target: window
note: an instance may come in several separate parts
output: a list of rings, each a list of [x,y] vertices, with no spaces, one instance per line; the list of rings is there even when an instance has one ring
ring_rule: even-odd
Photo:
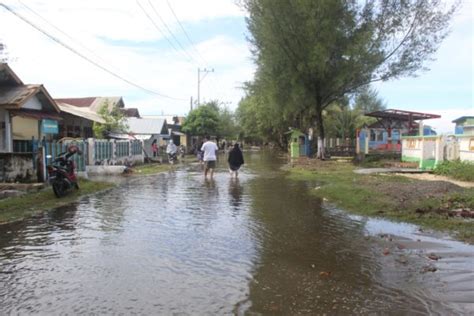
[[[407,145],[409,149],[415,149],[416,147],[416,142],[418,142],[414,139],[409,139],[408,141],[408,145]]]
[[[469,141],[469,151],[474,151],[474,138],[471,138]]]

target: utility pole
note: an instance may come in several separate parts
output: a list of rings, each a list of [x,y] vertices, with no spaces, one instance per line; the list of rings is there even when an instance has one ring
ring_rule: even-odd
[[[197,105],[199,108],[200,104],[200,84],[203,79],[204,81],[204,79],[208,73],[213,72],[214,72],[214,69],[207,69],[205,68],[201,70],[202,69],[198,68],[198,82],[197,101]],[[204,74],[203,78],[201,80],[201,72],[205,73]]]
[[[190,111],[194,110],[193,109],[193,98],[191,95],[190,100]]]

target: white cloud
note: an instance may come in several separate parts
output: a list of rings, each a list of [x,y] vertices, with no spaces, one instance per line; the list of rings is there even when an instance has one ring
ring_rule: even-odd
[[[167,113],[184,115],[189,109],[189,97],[197,95],[197,68],[201,65],[189,62],[186,52],[173,50],[143,14],[135,1],[76,1],[42,0],[23,2],[75,39],[87,45],[92,53],[71,40],[26,9],[17,1],[6,2],[17,12],[103,66],[142,86],[183,100],[177,101],[148,94],[106,73],[65,49],[7,11],[0,7],[0,37],[8,46],[10,54],[17,59],[10,64],[24,82],[31,83],[43,83],[54,97],[75,97],[117,95],[123,96],[128,107],[137,107],[145,114]],[[244,39],[236,40],[226,35],[224,30],[216,37],[203,36],[205,40],[195,43],[198,50],[216,71],[202,82],[201,100],[219,99],[235,105],[244,93],[236,87],[253,76],[253,66],[249,59],[248,47]],[[231,0],[181,1],[172,0],[171,5],[182,22],[205,23],[211,19],[230,17],[243,18],[243,13]],[[171,29],[177,31],[178,26],[165,1],[152,1]],[[149,12],[153,12],[147,0],[139,1]],[[196,56],[191,46],[185,46],[188,54]],[[155,22],[160,22],[155,15]]]
[[[474,116],[474,108],[472,107],[470,108],[449,109],[429,111],[432,114],[437,114],[442,116],[438,119],[426,120],[424,123],[434,128],[438,134],[450,134],[454,133],[454,128],[455,124],[452,121],[462,116]]]

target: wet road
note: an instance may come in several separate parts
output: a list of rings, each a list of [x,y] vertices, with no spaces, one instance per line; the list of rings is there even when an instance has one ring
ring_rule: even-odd
[[[308,191],[316,184],[302,181],[287,181],[280,162],[270,154],[255,153],[246,156],[246,165],[238,180],[231,180],[222,164],[213,181],[205,181],[197,165],[181,166],[173,172],[147,177],[128,179],[116,189],[83,199],[76,204],[18,223],[0,226],[0,314],[117,314],[170,315],[277,314],[289,315],[302,314],[465,314],[474,313],[474,247],[420,233],[416,227],[350,216],[311,196]],[[432,250],[443,256],[441,260],[432,263],[426,256]],[[438,271],[422,273],[427,266],[435,266]],[[390,255],[382,255],[386,248],[390,250]]]

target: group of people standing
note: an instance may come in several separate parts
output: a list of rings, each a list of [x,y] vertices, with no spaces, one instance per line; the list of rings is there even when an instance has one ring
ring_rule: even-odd
[[[212,180],[213,176],[215,167],[216,167],[217,155],[219,149],[216,143],[212,142],[209,136],[204,136],[204,143],[198,147],[198,153],[197,151],[198,160],[204,164],[204,177],[206,178],[209,173]],[[238,177],[238,171],[244,163],[243,155],[238,143],[235,143],[232,149],[229,151],[227,160],[229,165],[229,171],[232,177]]]

